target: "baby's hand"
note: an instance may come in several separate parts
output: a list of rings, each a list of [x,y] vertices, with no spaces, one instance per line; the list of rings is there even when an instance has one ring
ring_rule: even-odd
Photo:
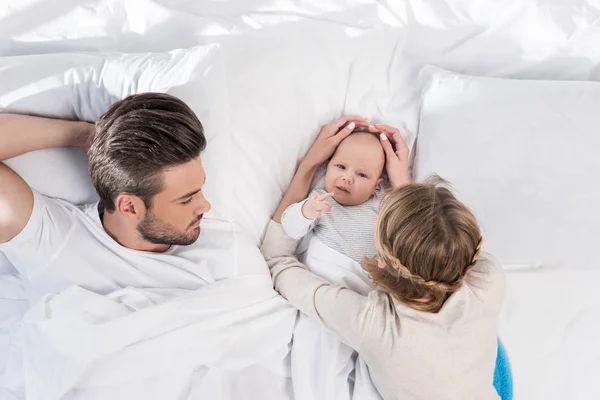
[[[314,194],[312,198],[308,199],[303,205],[301,210],[304,217],[310,220],[313,220],[323,215],[327,210],[327,212],[331,211],[331,205],[326,199],[334,195],[331,193],[326,193],[322,195]]]

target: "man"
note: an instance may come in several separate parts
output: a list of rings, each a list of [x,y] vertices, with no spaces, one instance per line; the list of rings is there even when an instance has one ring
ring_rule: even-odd
[[[202,192],[206,177],[199,154],[207,146],[202,125],[192,110],[180,100],[167,94],[146,93],[131,96],[114,104],[95,125],[84,123],[16,115],[0,115],[0,161],[39,149],[64,146],[78,146],[89,150],[89,160],[92,182],[100,198],[100,202],[78,207],[61,200],[49,198],[33,191],[19,175],[0,162],[0,248],[39,294],[58,291],[75,284],[101,294],[128,286],[138,287],[195,289],[205,282],[195,271],[202,258],[199,249],[191,246],[199,236],[202,216],[211,209]]]

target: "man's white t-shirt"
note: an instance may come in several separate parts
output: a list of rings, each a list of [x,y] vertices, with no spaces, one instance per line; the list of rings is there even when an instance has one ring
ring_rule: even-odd
[[[133,250],[122,246],[108,235],[103,228],[98,211],[98,202],[77,207],[65,201],[44,196],[34,191],[34,204],[31,216],[25,228],[9,242],[0,245],[0,249],[16,267],[26,282],[30,301],[34,301],[45,294],[58,292],[72,285],[77,285],[100,294],[106,294],[125,287],[149,289],[197,289],[205,285],[238,274],[239,246],[244,247],[242,253],[257,253],[242,255],[246,259],[252,257],[262,258],[256,247],[250,245],[250,241],[240,240],[240,234],[232,229],[230,225],[203,220],[200,237],[194,244],[187,246],[171,246],[166,252],[160,253]],[[268,273],[265,266],[256,263],[256,273]]]

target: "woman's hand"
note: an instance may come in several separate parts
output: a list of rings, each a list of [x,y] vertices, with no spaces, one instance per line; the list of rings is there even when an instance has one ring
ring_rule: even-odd
[[[398,129],[385,125],[377,124],[368,128],[373,133],[380,132],[380,140],[386,155],[386,169],[389,181],[392,188],[397,188],[405,185],[410,182],[409,175],[409,149]]]
[[[352,133],[356,126],[369,126],[369,121],[361,116],[351,115],[343,116],[331,123],[323,126],[318,136],[304,158],[303,163],[315,169],[331,157],[342,140]]]

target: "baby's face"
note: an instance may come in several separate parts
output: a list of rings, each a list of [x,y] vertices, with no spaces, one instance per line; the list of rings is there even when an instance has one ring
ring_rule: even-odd
[[[353,133],[341,142],[332,158],[328,164],[325,179],[325,187],[327,191],[334,194],[334,200],[343,205],[357,205],[366,202],[374,192],[381,179],[385,161],[384,151],[377,136],[369,133]]]

